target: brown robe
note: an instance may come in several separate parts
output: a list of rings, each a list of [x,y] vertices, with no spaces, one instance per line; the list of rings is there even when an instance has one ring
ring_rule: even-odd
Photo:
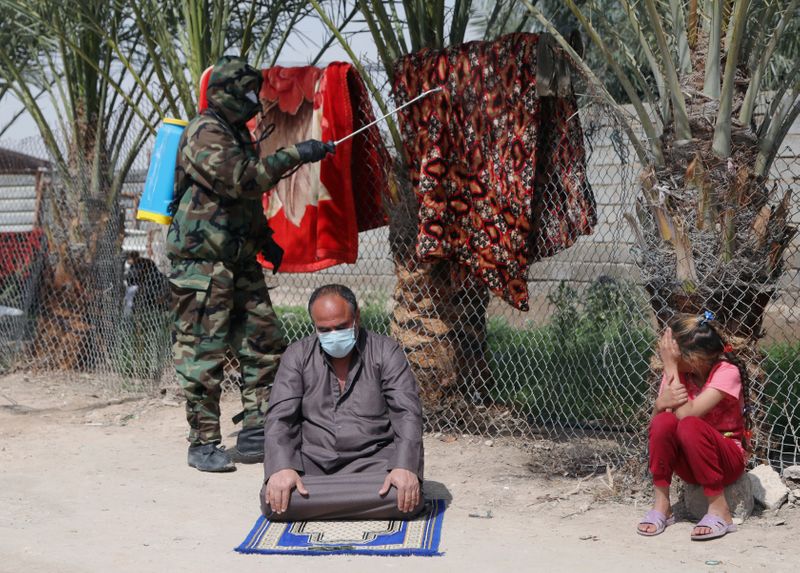
[[[422,416],[417,384],[403,351],[395,341],[361,328],[353,353],[346,383],[342,393],[328,357],[322,350],[315,334],[290,345],[284,354],[271,392],[265,427],[265,478],[261,493],[262,512],[270,519],[291,521],[317,519],[400,519],[410,517],[422,508],[422,503],[410,513],[404,514],[397,509],[395,487],[383,498],[377,494],[388,472],[395,468],[405,468],[423,479]],[[273,514],[264,498],[266,482],[273,473],[290,467],[299,472],[310,496],[305,497],[293,491],[287,511],[280,515]]]

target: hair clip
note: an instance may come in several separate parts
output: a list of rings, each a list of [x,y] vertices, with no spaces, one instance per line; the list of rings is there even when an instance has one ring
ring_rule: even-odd
[[[715,317],[714,313],[708,310],[705,310],[698,323],[701,326],[708,324],[711,321],[715,319]]]
[[[728,344],[725,344],[723,347],[723,352],[725,353],[729,353],[733,352],[733,349],[732,345]]]

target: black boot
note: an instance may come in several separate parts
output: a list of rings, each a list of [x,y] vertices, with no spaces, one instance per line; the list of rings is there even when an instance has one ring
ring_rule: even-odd
[[[230,456],[223,448],[214,443],[208,444],[190,446],[188,450],[188,465],[201,471],[212,472],[228,472],[236,470],[235,465]]]
[[[264,429],[262,425],[257,427],[245,428],[240,431],[237,438],[235,461],[242,463],[263,463],[264,459]]]

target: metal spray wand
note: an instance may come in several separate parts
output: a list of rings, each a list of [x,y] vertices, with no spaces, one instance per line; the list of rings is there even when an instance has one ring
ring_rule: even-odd
[[[413,103],[433,93],[444,90],[442,87],[437,87],[422,93],[411,100],[389,112],[372,122],[366,125],[344,137],[332,143],[336,146],[378,123],[388,117],[394,114]]]

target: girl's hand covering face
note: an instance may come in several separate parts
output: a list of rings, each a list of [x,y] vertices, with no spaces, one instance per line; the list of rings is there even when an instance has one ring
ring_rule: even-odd
[[[681,358],[681,353],[677,343],[673,338],[671,329],[667,327],[659,341],[659,352],[661,360],[664,366],[665,370],[669,370],[676,371],[679,359]]]

